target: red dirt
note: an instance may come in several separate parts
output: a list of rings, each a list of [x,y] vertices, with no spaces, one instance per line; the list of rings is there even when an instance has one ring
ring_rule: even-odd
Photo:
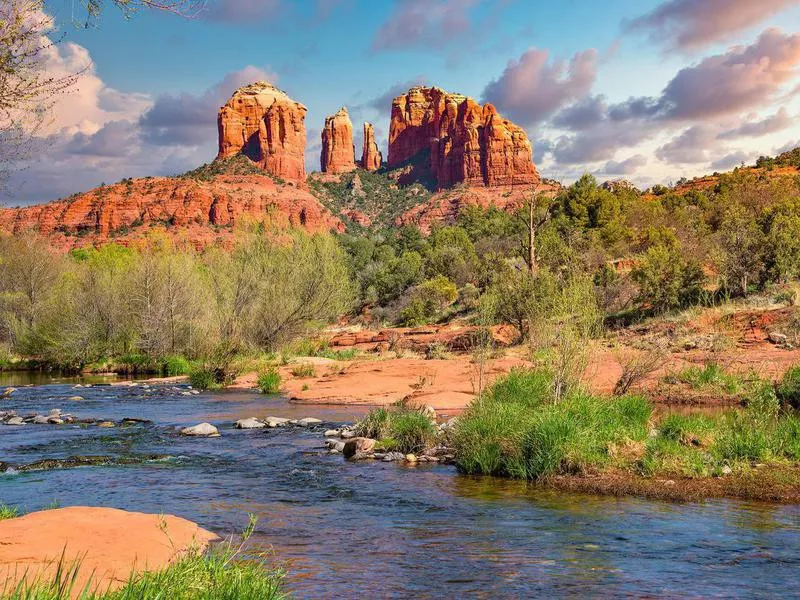
[[[30,582],[38,576],[45,578],[52,577],[62,555],[67,569],[80,561],[80,569],[72,596],[76,598],[91,579],[91,588],[101,590],[121,588],[126,582],[133,571],[159,570],[186,552],[195,549],[201,551],[218,536],[183,518],[139,513],[107,508],[70,507],[33,513],[20,517],[0,522],[0,580],[10,589],[23,578]]]

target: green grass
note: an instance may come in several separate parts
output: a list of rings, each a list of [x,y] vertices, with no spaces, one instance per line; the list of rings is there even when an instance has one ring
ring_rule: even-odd
[[[246,551],[245,544],[256,521],[252,520],[240,544],[234,545],[230,540],[213,548],[205,554],[194,552],[162,570],[153,572],[132,573],[124,587],[116,591],[102,592],[95,591],[97,587],[90,582],[81,590],[75,587],[81,563],[67,565],[63,559],[58,563],[56,573],[48,580],[40,579],[22,582],[12,589],[0,587],[0,600],[66,600],[73,597],[82,600],[275,600],[286,597],[281,590],[282,573],[272,570],[267,563],[267,556],[263,554],[251,554]]]
[[[257,385],[260,392],[264,394],[275,394],[280,393],[281,377],[276,368],[270,368],[263,372],[258,376]]]
[[[488,474],[535,480],[552,475],[591,474],[610,469],[622,469],[641,476],[670,475],[693,477],[707,477],[748,470],[758,464],[784,464],[800,462],[800,418],[792,411],[779,411],[772,387],[761,381],[746,389],[748,408],[713,415],[671,414],[655,419],[651,401],[640,396],[602,397],[575,391],[558,403],[554,403],[549,391],[547,374],[540,371],[518,371],[498,381],[459,418],[453,436],[458,467],[463,473]]]
[[[19,516],[19,509],[14,506],[10,506],[4,503],[0,503],[0,520],[3,520],[15,518]]]
[[[796,408],[800,408],[800,366],[793,366],[785,373],[776,390],[777,396],[781,403]]]
[[[676,377],[679,382],[686,383],[695,389],[716,390],[730,394],[741,392],[743,384],[742,380],[739,376],[727,373],[719,364],[711,362],[701,368],[696,366],[689,367],[678,373]]]
[[[419,453],[435,444],[438,431],[434,422],[420,410],[399,406],[395,406],[388,408],[378,408],[371,411],[355,425],[355,435],[379,440],[378,450],[397,451],[405,453]]]
[[[163,371],[167,376],[180,376],[188,374],[192,367],[190,361],[184,357],[179,355],[171,355],[164,358]]]

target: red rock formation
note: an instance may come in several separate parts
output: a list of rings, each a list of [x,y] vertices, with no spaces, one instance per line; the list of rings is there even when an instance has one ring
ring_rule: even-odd
[[[352,124],[347,109],[343,107],[334,115],[326,117],[325,123],[321,136],[322,140],[321,161],[321,171],[325,173],[343,173],[352,171],[356,168],[355,157],[355,148],[353,141]]]
[[[258,82],[238,89],[218,113],[219,145],[218,159],[226,158],[243,153],[269,173],[287,180],[305,181],[305,157],[306,133],[304,121],[307,110],[305,106],[291,99],[284,92],[265,82]]]
[[[368,171],[376,171],[381,167],[382,161],[382,155],[375,140],[373,124],[366,122],[364,124],[364,138],[362,156],[360,163],[361,167]]]
[[[532,161],[532,147],[523,129],[500,116],[490,103],[482,106],[472,99],[462,95],[448,93],[438,88],[415,87],[393,100],[390,127],[388,164],[390,168],[399,167],[421,156],[426,151],[430,153],[429,164],[430,173],[440,190],[462,182],[471,185],[497,186],[512,185],[533,185],[539,183],[540,177]],[[421,177],[421,172],[414,175]]]
[[[213,243],[230,241],[234,224],[249,220],[267,220],[280,227],[302,227],[310,231],[343,230],[343,225],[306,190],[291,184],[279,185],[266,175],[221,175],[207,181],[185,178],[150,178],[129,180],[50,203],[20,208],[0,209],[0,231],[14,234],[33,229],[49,238],[57,248],[67,249],[101,244],[110,240],[125,244],[143,236],[153,228],[164,228],[167,233],[199,249]]]

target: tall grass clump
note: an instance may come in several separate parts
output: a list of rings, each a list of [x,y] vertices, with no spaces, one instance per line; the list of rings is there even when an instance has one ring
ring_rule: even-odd
[[[420,410],[403,406],[394,406],[387,408],[378,408],[370,412],[356,424],[355,431],[356,435],[384,441],[381,447],[405,453],[418,453],[430,447],[435,443],[438,432],[435,422],[430,417]]]
[[[555,403],[552,384],[547,372],[519,370],[499,380],[458,419],[454,435],[457,463],[461,471],[468,473],[502,475],[525,479],[538,479],[550,475],[588,472],[606,465],[615,460],[620,448],[641,443],[647,436],[652,410],[651,403],[642,397],[628,396],[606,399],[574,390]]]
[[[264,394],[275,394],[280,393],[281,377],[278,371],[273,367],[272,367],[258,375],[257,385],[260,392]]]
[[[3,520],[15,518],[19,516],[19,509],[14,506],[10,506],[4,503],[0,503],[0,520]]]
[[[167,376],[180,376],[188,374],[192,367],[190,361],[183,356],[179,355],[171,355],[164,358],[163,371]]]
[[[733,394],[739,392],[742,386],[741,380],[738,376],[727,373],[723,367],[716,363],[712,362],[701,368],[696,366],[690,367],[680,372],[677,377],[679,381],[687,384],[696,389],[712,389],[724,391],[729,394]]]
[[[203,366],[198,366],[189,371],[189,381],[192,387],[199,390],[212,390],[219,389],[222,385],[221,381],[219,381],[216,371],[211,368]]]

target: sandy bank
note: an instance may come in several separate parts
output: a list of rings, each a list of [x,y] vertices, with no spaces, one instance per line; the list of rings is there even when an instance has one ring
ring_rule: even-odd
[[[62,554],[70,566],[80,561],[80,570],[74,590],[76,597],[90,579],[92,587],[100,590],[120,588],[128,579],[132,571],[157,570],[166,566],[177,557],[191,549],[205,549],[217,536],[184,519],[168,515],[153,515],[106,508],[70,507],[32,513],[21,517],[0,522],[0,581],[11,587],[22,578],[51,577]]]

